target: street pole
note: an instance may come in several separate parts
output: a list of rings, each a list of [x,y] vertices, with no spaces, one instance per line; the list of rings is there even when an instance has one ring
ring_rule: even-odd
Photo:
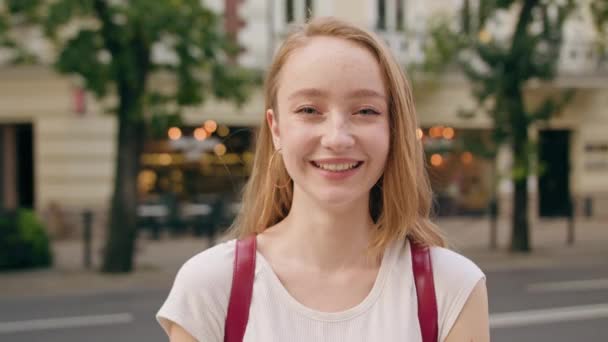
[[[91,251],[92,229],[92,212],[90,209],[86,209],[83,213],[83,244],[84,248],[83,255],[84,259],[83,262],[85,269],[91,269]]]
[[[497,199],[494,194],[490,202],[490,250],[496,250],[498,246],[497,239],[497,224],[498,206]]]
[[[575,233],[574,206],[573,202],[571,198],[568,198],[568,216],[567,218],[568,222],[567,243],[568,246],[572,246],[574,244],[575,238]]]

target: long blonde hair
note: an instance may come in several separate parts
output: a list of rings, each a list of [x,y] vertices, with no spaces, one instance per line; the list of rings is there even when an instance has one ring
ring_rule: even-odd
[[[432,192],[426,171],[422,143],[416,138],[417,121],[411,87],[404,73],[388,49],[375,34],[337,19],[324,17],[313,19],[309,22],[296,28],[287,37],[276,53],[267,75],[265,86],[265,109],[276,109],[278,82],[282,67],[293,52],[316,36],[326,36],[339,38],[354,42],[372,52],[380,65],[388,94],[390,138],[389,152],[383,176],[370,192],[370,213],[376,225],[369,248],[373,251],[382,251],[392,241],[407,236],[420,243],[427,245],[445,246],[445,240],[437,228],[429,219],[432,203]],[[233,234],[239,237],[261,232],[284,219],[290,211],[293,195],[293,184],[278,154],[273,158],[274,149],[271,133],[266,121],[263,117],[256,143],[255,158],[251,175],[244,189],[242,208],[231,229]]]

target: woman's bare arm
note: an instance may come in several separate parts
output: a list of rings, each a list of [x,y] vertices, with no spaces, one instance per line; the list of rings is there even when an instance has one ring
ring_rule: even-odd
[[[170,340],[170,342],[200,342],[202,341],[198,341],[193,337],[179,325],[173,322],[169,328]]]
[[[490,342],[489,320],[487,290],[485,280],[480,280],[471,293],[460,314],[450,332],[446,338],[445,342]]]

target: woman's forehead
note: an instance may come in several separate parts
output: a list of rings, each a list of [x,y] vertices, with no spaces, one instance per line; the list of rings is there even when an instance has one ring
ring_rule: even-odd
[[[290,98],[299,95],[321,95],[313,90],[327,91],[344,90],[350,92],[358,92],[362,95],[369,95],[373,93],[386,97],[382,72],[380,66],[375,57],[368,49],[354,42],[343,39],[330,37],[314,37],[303,46],[292,51],[282,68],[279,83],[279,97]]]

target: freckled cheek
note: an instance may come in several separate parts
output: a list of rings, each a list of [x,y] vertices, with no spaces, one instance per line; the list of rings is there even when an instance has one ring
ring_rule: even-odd
[[[375,163],[384,163],[388,155],[389,148],[389,144],[388,140],[379,139],[375,139],[369,141],[367,145],[368,149],[367,154],[373,159]]]
[[[364,146],[366,146],[367,152],[371,157],[379,160],[381,159],[385,159],[388,153],[390,142],[388,127],[385,127],[385,125],[379,125],[373,129],[366,130],[365,132],[361,132],[360,137]]]
[[[299,129],[289,129],[284,131],[286,133],[282,135],[281,144],[282,146],[283,158],[287,168],[293,170],[293,168],[301,167],[311,156],[314,151],[315,144],[315,140],[313,136],[311,136],[310,131],[307,131]]]

